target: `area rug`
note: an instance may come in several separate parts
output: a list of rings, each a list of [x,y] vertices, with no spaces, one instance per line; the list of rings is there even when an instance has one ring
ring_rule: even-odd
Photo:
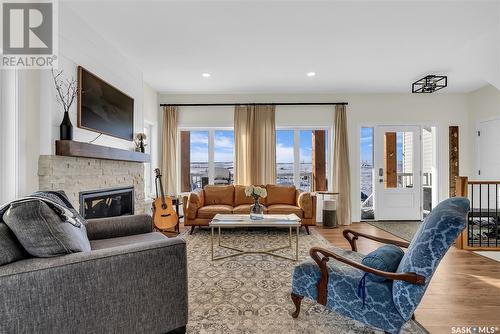
[[[198,230],[192,235],[183,235],[187,242],[189,283],[189,320],[187,328],[188,333],[233,333],[237,334],[262,333],[380,333],[358,322],[341,316],[310,300],[304,299],[299,319],[293,319],[290,314],[295,309],[290,298],[292,272],[296,262],[277,258],[269,255],[251,254],[211,261],[210,236],[208,230]],[[246,249],[275,247],[288,242],[286,230],[259,230],[229,230],[223,234],[222,243]],[[301,260],[305,259],[311,246],[324,246],[329,243],[313,229],[310,235],[300,234],[299,256]],[[409,321],[401,333],[428,333],[415,321]],[[216,255],[230,254],[230,250],[222,250],[216,247]],[[293,255],[289,250],[282,250],[280,254],[288,256]]]
[[[415,234],[422,223],[421,221],[403,221],[405,222],[397,221],[367,221],[367,223],[381,229],[394,235],[400,238],[410,242]]]

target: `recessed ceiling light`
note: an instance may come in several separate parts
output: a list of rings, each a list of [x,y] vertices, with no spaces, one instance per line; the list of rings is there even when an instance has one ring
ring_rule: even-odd
[[[202,73],[202,77],[207,78],[211,77],[211,74],[206,72],[204,73]]]
[[[312,77],[316,76],[316,72],[308,72],[307,75],[308,77]]]

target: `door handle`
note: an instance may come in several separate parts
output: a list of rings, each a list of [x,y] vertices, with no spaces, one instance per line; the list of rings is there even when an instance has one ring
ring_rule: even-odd
[[[383,177],[384,173],[383,172],[383,168],[379,168],[379,174],[378,172],[379,176],[379,183],[383,183],[384,181]]]

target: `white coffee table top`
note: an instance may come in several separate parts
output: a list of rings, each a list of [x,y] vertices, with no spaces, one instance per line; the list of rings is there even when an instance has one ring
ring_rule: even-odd
[[[249,215],[227,214],[217,214],[209,224],[210,227],[297,227],[301,225],[299,217],[295,214],[285,215],[274,214],[264,215],[264,219],[258,220],[252,220]]]

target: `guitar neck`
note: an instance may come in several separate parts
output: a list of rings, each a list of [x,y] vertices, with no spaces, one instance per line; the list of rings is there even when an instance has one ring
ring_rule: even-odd
[[[157,176],[159,183],[160,192],[160,196],[162,203],[163,206],[166,206],[164,190],[163,188],[161,176]]]

